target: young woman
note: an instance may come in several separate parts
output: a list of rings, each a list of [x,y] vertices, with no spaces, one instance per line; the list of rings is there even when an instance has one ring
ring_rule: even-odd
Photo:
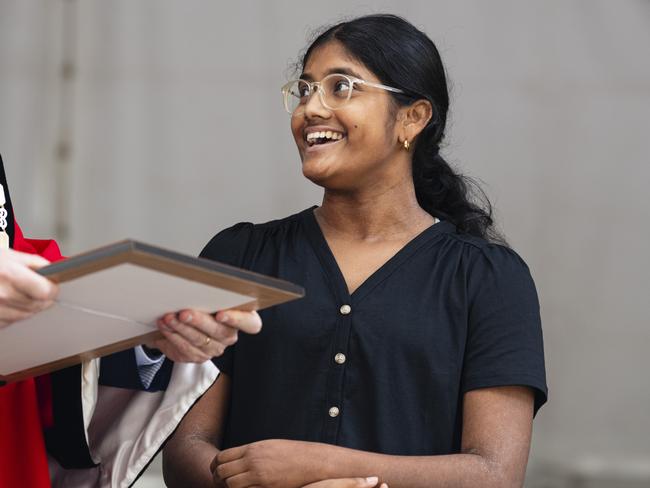
[[[259,225],[241,223],[214,236],[201,255],[300,283],[308,290],[305,299],[261,312],[265,326],[260,335],[244,337],[215,362],[223,374],[187,416],[164,450],[164,474],[168,486],[297,487],[335,478],[375,476],[393,488],[449,486],[514,487],[523,484],[534,413],[547,400],[542,339],[537,293],[526,265],[517,254],[495,238],[490,211],[473,202],[465,179],[454,173],[438,152],[444,135],[449,100],[444,69],[435,45],[426,35],[400,17],[375,14],[334,25],[315,39],[302,58],[300,78],[283,87],[285,106],[291,114],[291,128],[302,162],[303,175],[325,189],[322,205],[283,219]]]

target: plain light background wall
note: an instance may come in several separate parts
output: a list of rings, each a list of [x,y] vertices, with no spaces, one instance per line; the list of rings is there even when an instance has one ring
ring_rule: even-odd
[[[528,485],[557,486],[592,476],[650,479],[650,381],[648,292],[650,288],[650,199],[648,195],[650,122],[650,4],[647,0],[597,1],[436,0],[295,2],[283,1],[48,1],[0,0],[0,144],[18,217],[28,236],[57,236],[68,254],[129,236],[195,254],[217,230],[242,220],[259,222],[287,215],[320,201],[320,190],[303,179],[279,90],[313,29],[347,16],[386,11],[402,15],[429,34],[441,51],[452,87],[452,104],[445,155],[463,171],[481,179],[497,208],[499,224],[533,271],[542,304],[550,400],[536,419]]]

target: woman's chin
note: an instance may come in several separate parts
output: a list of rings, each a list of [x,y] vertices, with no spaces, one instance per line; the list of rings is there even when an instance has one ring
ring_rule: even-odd
[[[325,160],[312,157],[308,157],[303,160],[302,167],[303,175],[308,179],[314,183],[323,186],[323,182],[327,181],[331,177],[334,170],[333,164]]]

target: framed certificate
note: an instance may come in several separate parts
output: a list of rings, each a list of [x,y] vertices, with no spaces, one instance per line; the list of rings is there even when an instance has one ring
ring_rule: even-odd
[[[288,282],[216,262],[174,252],[132,240],[126,240],[69,258],[40,269],[39,273],[58,283],[60,291],[54,306],[29,318],[0,329],[0,381],[8,382],[42,374],[132,347],[161,336],[155,325],[156,320],[165,313],[185,309],[195,309],[210,312],[229,309],[258,310],[302,297],[305,293],[301,287]]]

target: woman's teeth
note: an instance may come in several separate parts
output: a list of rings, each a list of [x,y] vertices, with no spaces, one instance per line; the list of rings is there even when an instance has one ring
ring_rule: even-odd
[[[306,135],[306,141],[310,146],[316,144],[322,144],[327,142],[339,140],[345,136],[341,133],[332,131],[321,131],[319,132],[311,132]]]

